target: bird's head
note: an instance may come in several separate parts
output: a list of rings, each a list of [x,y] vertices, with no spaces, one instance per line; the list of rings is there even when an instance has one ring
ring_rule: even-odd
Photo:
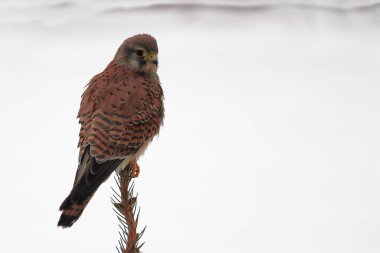
[[[158,65],[157,55],[158,51],[157,43],[154,37],[148,34],[139,34],[125,40],[119,48],[114,58],[115,61],[133,71],[141,73],[152,74],[156,73]]]

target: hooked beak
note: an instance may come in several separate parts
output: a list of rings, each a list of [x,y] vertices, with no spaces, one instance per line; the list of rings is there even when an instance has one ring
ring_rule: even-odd
[[[151,53],[149,54],[145,57],[145,59],[146,61],[153,64],[157,67],[158,63],[157,58],[157,53]]]
[[[144,67],[143,66],[143,71],[147,73],[156,73],[158,65],[157,54],[158,53],[149,53],[144,56],[144,62],[146,63]]]

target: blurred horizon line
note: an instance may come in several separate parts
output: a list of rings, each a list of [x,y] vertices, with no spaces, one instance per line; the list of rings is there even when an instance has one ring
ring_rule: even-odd
[[[232,2],[220,1],[206,1],[202,2],[196,1],[186,1],[182,2],[168,1],[157,1],[137,2],[133,1],[128,3],[124,1],[107,1],[107,3],[115,8],[122,8],[126,10],[133,10],[140,9],[138,10],[158,8],[162,9],[167,8],[174,8],[193,9],[197,8],[218,9],[248,9],[261,8],[284,7],[316,8],[321,9],[343,11],[349,11],[362,10],[372,8],[380,7],[380,0],[376,1],[357,1],[356,3],[352,3],[352,1],[345,1],[351,3],[347,4],[341,2],[339,3],[335,1],[314,1],[310,2],[304,1],[293,1],[289,0],[283,1],[263,1],[255,0],[253,1],[236,1]],[[105,4],[106,2],[101,0],[91,2],[89,1],[81,2],[83,1],[74,2],[76,1],[63,1],[34,4],[17,5],[11,4],[0,4],[0,9],[12,8],[12,9],[36,8],[41,7],[59,9],[72,8],[72,7],[84,4]]]
[[[142,10],[168,10],[172,9],[188,11],[191,10],[203,9],[221,11],[249,11],[266,9],[279,8],[293,7],[297,8],[314,9],[318,9],[322,10],[343,12],[356,11],[365,11],[371,9],[380,7],[380,2],[373,3],[364,5],[350,6],[342,7],[344,6],[324,5],[320,4],[298,3],[259,3],[241,4],[233,3],[235,4],[223,3],[158,3],[141,6],[132,6],[126,7],[122,6],[118,7],[110,8],[102,12],[116,12]]]
[[[339,6],[309,3],[294,2],[290,3],[280,3],[256,1],[243,4],[239,1],[232,3],[227,2],[223,3],[219,1],[214,3],[210,2],[196,2],[192,3],[188,2],[178,3],[162,3],[140,2],[137,4],[133,4],[117,0],[108,2],[101,0],[81,2],[64,1],[53,3],[47,3],[43,5],[12,7],[0,7],[0,26],[5,27],[8,25],[21,25],[30,23],[47,25],[48,24],[61,24],[72,21],[77,21],[103,15],[107,17],[114,15],[123,15],[133,13],[159,13],[164,16],[169,15],[174,12],[185,15],[192,15],[193,13],[210,12],[239,15],[242,14],[247,15],[264,12],[290,10],[294,10],[302,12],[318,11],[341,16],[348,14],[357,13],[362,17],[366,17],[372,22],[378,23],[377,18],[380,11],[380,1],[366,2],[368,3],[349,7],[347,6]]]

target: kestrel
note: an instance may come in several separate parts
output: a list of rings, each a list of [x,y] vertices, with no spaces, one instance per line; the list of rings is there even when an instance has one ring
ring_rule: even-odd
[[[110,64],[103,71],[92,78],[83,94],[78,116],[81,127],[79,135],[79,163],[75,178],[73,187],[69,195],[60,206],[61,216],[57,226],[70,227],[75,223],[98,188],[113,172],[122,170],[127,166],[132,166],[132,176],[137,176],[139,172],[139,167],[136,162],[144,152],[154,136],[158,133],[164,118],[163,93],[157,73],[156,74],[158,63],[157,59],[158,49],[156,41],[150,34],[139,34],[125,40],[119,48]]]

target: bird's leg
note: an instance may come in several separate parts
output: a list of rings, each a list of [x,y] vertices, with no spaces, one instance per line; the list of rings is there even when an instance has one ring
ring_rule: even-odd
[[[139,173],[140,173],[140,169],[139,165],[138,165],[136,160],[132,160],[130,163],[132,168],[131,177],[133,178],[138,177]]]

